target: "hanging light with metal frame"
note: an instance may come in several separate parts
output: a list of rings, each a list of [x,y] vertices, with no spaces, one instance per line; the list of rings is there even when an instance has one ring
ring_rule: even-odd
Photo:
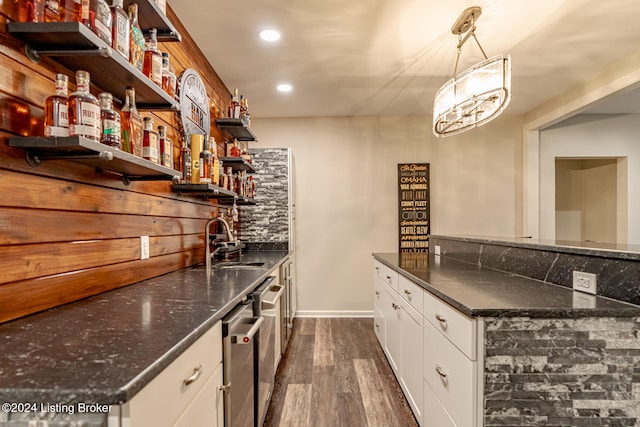
[[[483,10],[479,7],[475,6],[465,9],[451,29],[452,33],[458,35],[457,55],[453,78],[445,83],[436,93],[434,102],[433,123],[433,132],[438,138],[459,133],[487,123],[498,116],[509,104],[511,97],[511,62],[509,54],[505,58],[502,54],[488,58],[477,38],[475,32],[475,23]],[[463,46],[470,37],[473,37],[486,59],[456,75],[457,69]]]

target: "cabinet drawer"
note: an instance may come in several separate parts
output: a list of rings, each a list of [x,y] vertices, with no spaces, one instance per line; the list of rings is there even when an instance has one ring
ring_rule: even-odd
[[[424,317],[430,323],[466,355],[470,360],[476,360],[476,320],[464,315],[441,300],[428,292],[424,292]]]
[[[385,342],[385,321],[384,317],[380,308],[376,306],[374,309],[374,331],[382,347],[384,348]]]
[[[123,405],[123,416],[131,427],[153,426],[158,427],[172,425],[191,403],[200,390],[207,384],[210,378],[222,362],[222,337],[221,322],[219,322],[208,331],[188,348],[129,401]],[[187,379],[194,380],[189,384],[185,384]]]
[[[474,425],[474,418],[477,402],[476,398],[477,389],[476,376],[477,362],[471,361],[433,326],[428,322],[424,322],[424,378],[457,426],[470,427]]]
[[[456,425],[442,405],[435,393],[425,379],[424,382],[424,408],[425,414],[428,414],[429,423],[425,426],[444,427],[457,427]]]
[[[398,292],[398,273],[392,269],[378,261],[374,259],[373,269],[374,267],[374,274],[381,278],[383,282],[397,292]]]
[[[200,426],[223,427],[224,423],[224,407],[223,403],[224,399],[222,390],[220,388],[223,382],[223,374],[222,363],[220,363],[206,383],[188,407],[187,407],[173,427],[187,427]]]
[[[423,316],[424,316],[424,309],[423,311],[424,303],[424,289],[415,283],[403,276],[399,276],[399,293],[401,297]]]
[[[385,285],[380,277],[376,275],[374,275],[374,306],[381,310],[382,308],[382,302],[383,296],[382,296],[385,289]]]

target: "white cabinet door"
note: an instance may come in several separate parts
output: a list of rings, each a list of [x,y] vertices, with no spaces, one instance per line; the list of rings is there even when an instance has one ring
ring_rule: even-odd
[[[384,348],[385,342],[385,321],[384,316],[380,308],[374,305],[374,331],[382,347]]]
[[[401,361],[400,365],[401,369],[400,382],[401,386],[417,420],[422,426],[423,412],[423,370],[424,366],[423,351],[423,318],[411,305],[401,298],[400,301],[401,308],[400,312],[402,336]]]
[[[385,322],[385,342],[384,349],[391,366],[397,377],[400,377],[400,363],[402,340],[402,328],[400,320],[400,313],[401,307],[398,303],[398,295],[390,288],[386,286],[383,293],[382,308],[382,312]]]
[[[456,425],[445,409],[442,405],[435,393],[426,380],[424,380],[424,411],[425,415],[422,427],[457,427]]]
[[[173,427],[224,427],[224,400],[223,393],[221,389],[223,382],[223,374],[222,363],[220,363],[217,369],[175,424]]]

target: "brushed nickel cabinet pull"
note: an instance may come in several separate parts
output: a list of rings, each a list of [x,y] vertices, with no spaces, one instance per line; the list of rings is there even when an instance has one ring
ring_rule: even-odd
[[[438,365],[436,365],[435,369],[439,376],[444,380],[448,379],[447,378],[447,374],[444,371],[442,367]]]
[[[442,327],[446,329],[447,327],[447,322],[446,318],[441,315],[437,313],[436,313],[435,317],[440,323]]]
[[[195,368],[194,369],[194,373],[189,377],[183,380],[183,384],[184,386],[188,386],[198,380],[202,373],[202,367],[203,366],[199,365]]]
[[[400,309],[400,305],[393,303],[392,302],[392,307],[396,310]]]
[[[375,291],[375,295],[380,295],[380,292],[379,291]]]

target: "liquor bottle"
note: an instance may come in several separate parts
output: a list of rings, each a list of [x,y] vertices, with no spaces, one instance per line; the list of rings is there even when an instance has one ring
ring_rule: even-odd
[[[44,22],[58,22],[62,20],[62,11],[60,2],[57,0],[44,0],[44,4],[43,15]]]
[[[227,142],[226,151],[227,151],[226,156],[229,157],[240,157],[241,155],[240,149],[239,149],[237,140],[235,138],[233,142]]]
[[[191,183],[196,184],[200,184],[200,154],[203,150],[204,146],[204,135],[200,134],[192,134],[190,139],[191,157]]]
[[[149,30],[149,40],[146,42],[145,47],[143,63],[143,73],[159,86],[162,87],[162,76],[163,60],[161,51],[157,48],[157,29],[153,28]]]
[[[170,62],[170,57],[169,53],[163,52],[162,55],[162,89],[169,95],[174,98],[176,97],[177,87],[177,78],[174,72],[171,70],[169,62]]]
[[[158,128],[159,141],[160,153],[160,163],[164,166],[171,168],[173,168],[173,144],[171,140],[166,136],[166,127],[161,125]]]
[[[122,138],[122,147],[124,151],[142,157],[143,129],[143,123],[142,118],[137,109],[135,102],[135,89],[129,86],[126,90],[125,103],[121,110]]]
[[[93,32],[101,38],[107,45],[112,46],[112,15],[111,10],[106,0],[90,0],[89,13],[90,18],[89,25]]]
[[[191,183],[191,152],[190,148],[187,143],[186,138],[181,146],[180,155],[180,169],[182,173],[182,180],[181,178],[182,183]]]
[[[250,176],[249,179],[250,193],[249,197],[255,199],[256,193],[257,182],[253,180],[253,176]]]
[[[88,72],[83,70],[78,70],[76,73],[76,91],[71,94],[68,99],[69,121],[69,134],[72,136],[79,135],[99,142],[101,132],[100,107],[97,98],[90,93],[90,76]]]
[[[111,8],[112,20],[112,48],[129,60],[130,38],[130,24],[128,15],[123,8],[123,0],[113,0],[113,4]]]
[[[102,130],[100,142],[109,146],[120,149],[121,147],[121,119],[119,113],[113,109],[113,96],[109,93],[104,92],[99,94],[101,114],[101,120]]]
[[[68,76],[64,74],[56,74],[56,90],[54,95],[48,97],[45,101],[44,112],[45,116],[44,118],[45,136],[64,137],[69,136],[69,125],[67,100],[68,94]]]
[[[155,163],[160,163],[159,154],[159,142],[158,133],[154,131],[153,124],[153,118],[149,117],[144,117],[143,122],[144,122],[143,145],[143,152],[142,157]]]
[[[130,26],[130,39],[129,62],[140,71],[142,71],[144,58],[145,46],[144,36],[138,22],[138,4],[134,3],[128,7]]]
[[[240,114],[240,106],[238,98],[238,90],[236,87],[234,90],[234,95],[233,93],[232,98],[229,109],[229,117],[232,118],[239,118]]]
[[[43,4],[43,0],[14,0],[17,6],[18,20],[20,22],[42,22],[43,18],[42,14]]]
[[[248,148],[248,142],[246,141],[241,141],[239,144],[240,156],[245,160],[250,163],[251,163],[251,157]]]
[[[209,149],[209,141],[204,140],[204,147],[199,156],[200,158],[200,183],[212,183],[212,176],[213,156]]]
[[[246,112],[245,107],[245,100],[244,95],[240,95],[239,108],[239,110],[238,117],[243,124],[244,122]]]
[[[217,148],[214,136],[210,137],[209,147],[213,157],[211,173],[211,182],[215,185],[219,186],[220,176],[220,164],[219,159],[217,153]]]

